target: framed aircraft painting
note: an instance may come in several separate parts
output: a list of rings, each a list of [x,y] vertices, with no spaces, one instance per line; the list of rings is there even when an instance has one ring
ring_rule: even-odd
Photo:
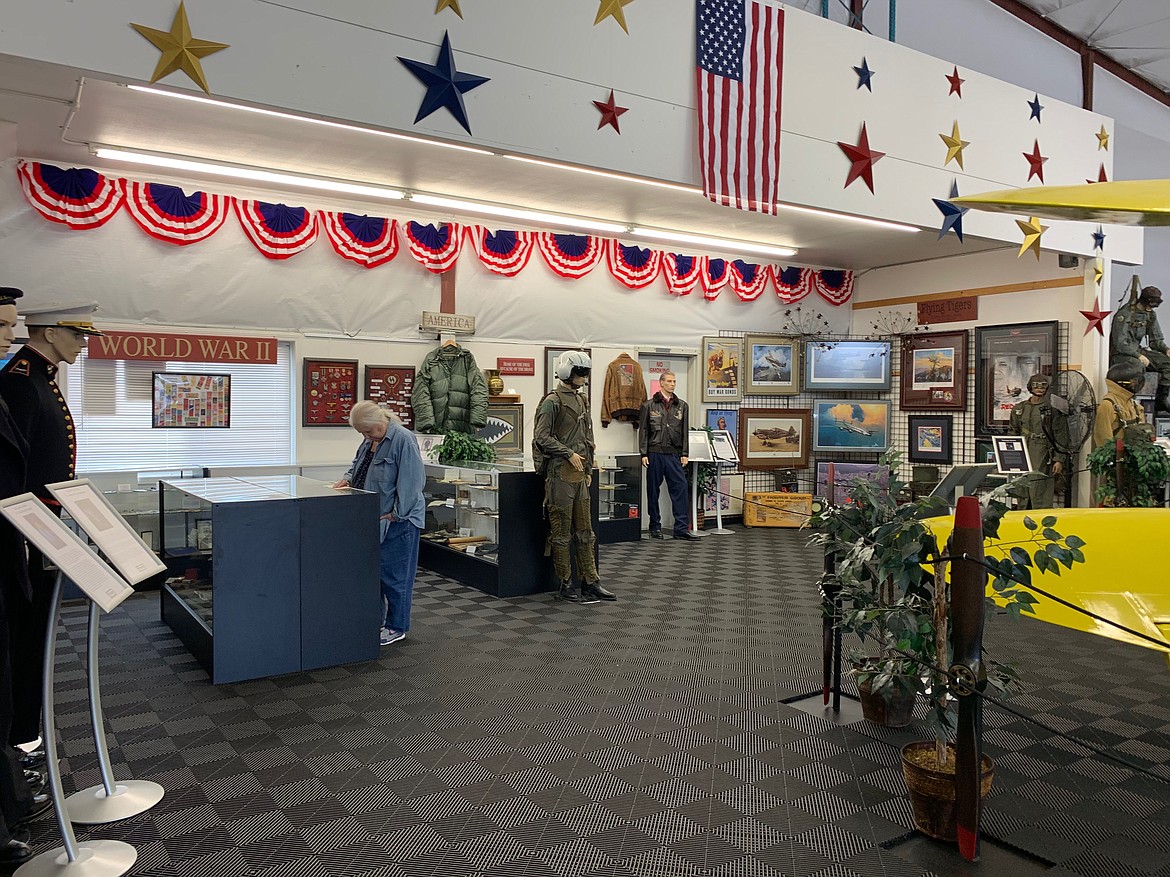
[[[792,337],[779,336],[747,335],[745,339],[745,354],[747,365],[745,371],[744,392],[748,395],[794,395],[800,392],[800,340]]]
[[[959,331],[910,334],[901,336],[900,408],[907,409],[966,410],[968,367],[968,330]]]
[[[745,408],[739,410],[740,421],[739,444],[740,466],[745,469],[806,468],[808,463],[810,411],[806,409],[776,408]]]
[[[804,349],[804,389],[813,392],[821,390],[876,391],[889,390],[891,385],[891,342],[887,340],[842,340],[824,341],[808,340]]]
[[[870,453],[881,453],[889,447],[891,402],[884,400],[847,400],[818,400],[814,402],[813,417],[814,421],[812,450],[817,451],[852,451]]]

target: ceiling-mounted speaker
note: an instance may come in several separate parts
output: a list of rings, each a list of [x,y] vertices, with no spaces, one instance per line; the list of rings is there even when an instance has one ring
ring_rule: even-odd
[[[1060,253],[1058,256],[1058,266],[1063,269],[1074,269],[1079,267],[1080,261],[1079,256],[1072,254]]]

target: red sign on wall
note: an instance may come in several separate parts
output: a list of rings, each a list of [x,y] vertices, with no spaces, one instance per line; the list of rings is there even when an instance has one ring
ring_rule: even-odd
[[[978,297],[960,297],[958,298],[929,300],[917,303],[917,322],[921,325],[932,325],[940,323],[965,322],[978,320]]]
[[[497,369],[501,375],[535,376],[535,358],[513,358],[497,357]]]
[[[87,358],[97,360],[134,360],[276,364],[277,339],[235,336],[201,335],[180,335],[144,332],[124,332],[110,331],[101,336],[90,336]]]

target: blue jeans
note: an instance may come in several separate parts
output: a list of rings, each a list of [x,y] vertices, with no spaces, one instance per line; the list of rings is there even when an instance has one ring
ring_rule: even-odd
[[[412,595],[416,572],[421,530],[409,521],[400,520],[390,522],[386,535],[381,544],[380,557],[380,572],[381,590],[386,603],[386,613],[383,626],[389,629],[408,631],[410,626]]]
[[[647,503],[650,519],[650,531],[657,531],[661,529],[661,516],[659,508],[659,496],[662,480],[666,480],[674,517],[674,533],[679,534],[687,533],[689,522],[689,504],[687,482],[679,456],[671,454],[648,453],[648,466]]]

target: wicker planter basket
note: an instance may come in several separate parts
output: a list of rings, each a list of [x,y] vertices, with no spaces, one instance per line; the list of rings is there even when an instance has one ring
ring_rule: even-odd
[[[924,834],[937,839],[952,842],[956,841],[954,750],[948,746],[948,762],[949,772],[938,768],[935,753],[935,741],[917,741],[903,746],[901,759],[904,778],[910,793],[916,828]],[[983,755],[980,788],[983,798],[989,794],[994,776],[994,763],[990,757]]]
[[[880,694],[873,693],[869,683],[858,681],[859,697],[864,718],[872,723],[885,727],[897,728],[904,727],[912,721],[914,708],[917,698],[916,692],[906,690],[900,686],[896,687],[889,702]]]

